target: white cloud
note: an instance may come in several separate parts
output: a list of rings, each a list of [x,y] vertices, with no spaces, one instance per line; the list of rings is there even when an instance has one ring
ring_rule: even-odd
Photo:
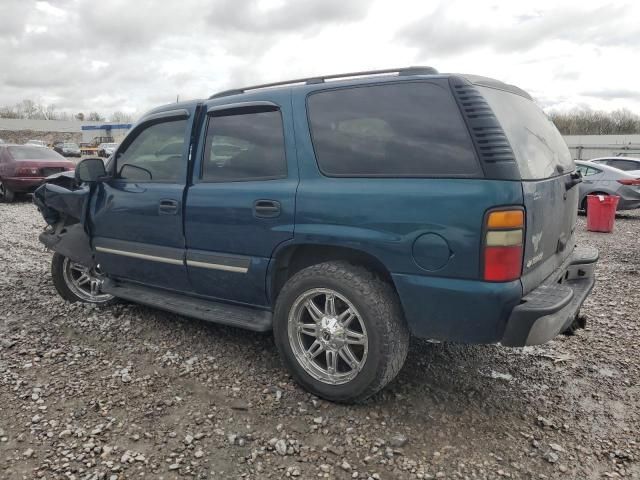
[[[3,0],[0,4],[0,65],[0,105],[12,105],[25,98],[46,99],[70,111],[97,111],[107,114],[114,110],[139,111],[180,98],[206,97],[216,91],[244,85],[309,75],[420,64],[432,65],[439,70],[480,74],[515,84],[527,90],[547,109],[566,109],[578,106],[609,110],[625,107],[640,113],[640,99],[636,80],[640,73],[640,7],[634,2],[609,3],[597,0],[514,2],[484,2],[454,0],[437,3],[415,0],[390,1],[384,0],[184,0],[180,2],[60,0],[53,1]]]

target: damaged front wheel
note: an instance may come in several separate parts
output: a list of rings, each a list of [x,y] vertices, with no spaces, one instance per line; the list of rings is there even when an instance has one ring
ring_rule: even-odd
[[[52,260],[51,271],[54,285],[59,294],[66,300],[70,302],[81,302],[94,304],[103,306],[111,304],[115,302],[114,296],[102,292],[103,276],[98,267],[93,268],[89,268],[72,261],[68,258],[58,253],[54,253]]]

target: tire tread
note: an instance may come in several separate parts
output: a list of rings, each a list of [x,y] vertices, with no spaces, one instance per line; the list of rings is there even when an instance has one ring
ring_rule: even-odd
[[[282,289],[278,299],[285,297],[288,291],[294,288],[304,280],[328,277],[351,286],[361,293],[373,310],[378,313],[377,318],[369,319],[380,332],[381,343],[379,364],[382,368],[376,374],[375,378],[362,392],[348,398],[331,398],[337,401],[362,402],[382,389],[397,376],[403,365],[408,353],[410,333],[405,321],[398,297],[393,287],[387,282],[371,271],[362,266],[352,264],[346,261],[332,261],[311,266],[304,269],[292,276]]]

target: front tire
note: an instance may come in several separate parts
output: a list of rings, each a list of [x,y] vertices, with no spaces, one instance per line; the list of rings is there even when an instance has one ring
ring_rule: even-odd
[[[275,341],[284,362],[297,382],[314,394],[331,401],[346,402],[363,401],[383,388],[398,374],[407,356],[410,336],[397,295],[391,285],[364,268],[342,261],[313,265],[298,272],[285,284],[277,299],[274,317],[274,331]]]
[[[15,192],[2,183],[1,179],[0,181],[0,200],[7,203],[12,203],[15,199]]]
[[[72,261],[68,258],[58,253],[54,253],[51,266],[51,273],[54,286],[62,298],[72,303],[79,302],[88,303],[101,306],[106,306],[115,303],[115,299],[112,295],[101,292],[103,277],[99,269],[86,267]]]

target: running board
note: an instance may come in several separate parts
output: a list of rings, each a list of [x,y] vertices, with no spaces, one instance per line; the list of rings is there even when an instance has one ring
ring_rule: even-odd
[[[190,317],[212,322],[260,332],[266,332],[272,330],[272,313],[268,311],[211,301],[179,294],[167,291],[124,282],[117,282],[108,279],[103,283],[102,291],[123,299],[142,304]]]

